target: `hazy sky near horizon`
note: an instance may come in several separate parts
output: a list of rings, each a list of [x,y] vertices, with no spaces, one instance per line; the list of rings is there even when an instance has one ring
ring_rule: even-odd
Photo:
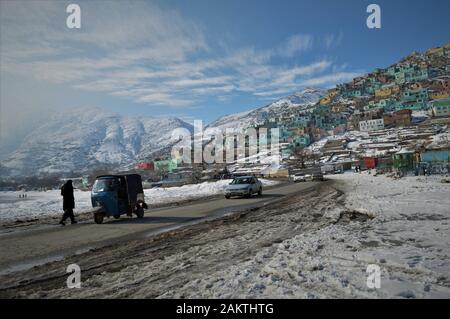
[[[421,1],[309,0],[276,1],[262,0],[167,0],[162,1],[0,0],[0,120],[1,148],[9,149],[16,144],[34,127],[41,124],[54,111],[77,107],[97,106],[125,114],[161,116],[176,116],[186,120],[200,119],[209,122],[222,115],[248,110],[265,104],[306,87],[331,87],[378,67],[386,67],[413,51],[420,51],[449,42],[450,19],[450,1]],[[370,31],[366,25],[366,6],[374,2],[381,6],[382,29]],[[81,29],[69,29],[66,25],[66,6],[75,2],[81,6]]]

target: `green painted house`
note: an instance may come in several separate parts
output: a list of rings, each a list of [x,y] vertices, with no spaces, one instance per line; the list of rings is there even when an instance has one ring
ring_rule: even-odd
[[[177,160],[173,159],[166,159],[162,160],[155,160],[154,163],[154,167],[155,171],[163,172],[167,172],[171,173],[173,170],[177,168]]]
[[[414,166],[414,153],[411,151],[404,149],[403,149],[398,152],[394,154],[393,155],[393,164],[394,168],[400,171],[404,172],[413,170]]]

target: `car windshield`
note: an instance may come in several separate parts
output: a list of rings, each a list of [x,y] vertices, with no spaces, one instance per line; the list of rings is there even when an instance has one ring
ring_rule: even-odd
[[[252,178],[237,178],[239,179],[234,179],[231,184],[235,185],[244,184],[250,184],[252,180]]]
[[[105,192],[114,191],[118,189],[119,185],[119,181],[117,179],[111,178],[107,178],[109,179],[99,179],[94,183],[93,190],[95,192]]]

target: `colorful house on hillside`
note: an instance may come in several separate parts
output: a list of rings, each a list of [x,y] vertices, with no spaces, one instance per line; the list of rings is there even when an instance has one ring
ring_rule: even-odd
[[[450,146],[446,145],[448,146],[440,148],[434,149],[427,149],[420,152],[419,157],[420,161],[417,166],[416,171],[418,175],[422,172],[425,174],[425,171],[422,169],[426,169],[426,173],[431,174],[436,173],[440,174],[445,173],[450,173]]]
[[[450,99],[443,99],[439,100],[435,100],[428,102],[431,107],[432,112],[433,116],[437,117],[444,116],[450,116]]]
[[[367,110],[377,108],[382,109],[386,112],[393,111],[395,108],[396,102],[397,101],[391,98],[386,98],[388,99],[382,99],[377,102],[373,100],[369,102],[368,107],[363,109]]]
[[[424,110],[428,109],[428,89],[424,88],[423,89],[413,90],[408,90],[403,92],[400,102],[399,100],[395,106],[396,110],[408,109],[413,110]]]
[[[393,155],[393,165],[395,169],[404,172],[413,170],[414,166],[414,152],[406,149],[403,149]]]
[[[311,143],[311,136],[310,138],[309,134],[302,134],[304,135],[300,135],[293,137],[291,144],[295,147],[305,147],[310,145]]]
[[[400,85],[404,84],[406,81],[406,77],[404,72],[397,72],[399,73],[395,73],[395,82]]]
[[[417,100],[401,102],[397,103],[395,107],[396,111],[405,110],[409,109],[410,110],[424,110],[428,109],[428,105],[425,100],[419,99]]]
[[[294,125],[301,127],[307,127],[310,123],[312,119],[310,115],[300,115],[295,118],[295,121]]]
[[[375,157],[365,157],[364,160],[364,165],[366,169],[375,169],[377,166],[377,158]]]
[[[405,78],[406,82],[419,81],[427,80],[429,78],[429,74],[428,69],[419,69],[411,72],[405,72]]]
[[[349,98],[356,97],[361,97],[363,94],[361,90],[357,89],[351,89],[347,91],[346,91],[344,95]]]
[[[444,48],[445,47],[436,47],[438,48],[433,48],[429,49],[426,51],[426,55],[431,56],[444,56],[445,53]]]
[[[152,162],[141,162],[137,164],[136,169],[141,170],[146,170],[153,171],[154,169],[154,163]]]
[[[337,113],[346,112],[348,111],[348,107],[346,105],[342,104],[335,104],[331,106],[331,110],[333,113]]]
[[[392,113],[394,114],[394,118],[395,124],[397,127],[406,127],[411,125],[412,121],[412,111],[408,109],[404,110],[402,110]]]
[[[415,90],[408,90],[402,93],[402,101],[411,101],[420,99],[424,100],[428,100],[428,90],[426,89],[419,89]]]
[[[384,122],[383,118],[378,118],[380,119],[374,119],[362,121],[359,122],[359,130],[362,132],[368,132],[383,129],[384,127]]]
[[[381,89],[375,91],[375,97],[382,98],[388,97],[392,95],[392,91],[390,87]]]
[[[155,171],[162,172],[167,172],[171,173],[174,169],[176,169],[178,165],[177,160],[169,159],[165,159],[161,160],[156,160],[153,162]]]
[[[378,102],[378,106],[384,110],[386,112],[393,111],[395,108],[396,100],[390,98],[388,99],[383,99]]]
[[[430,98],[434,100],[443,99],[445,99],[450,98],[450,89],[445,89],[447,90],[442,90],[434,91],[430,93]]]
[[[450,148],[445,148],[441,149],[434,149],[426,150],[421,153],[421,158],[422,162],[435,163],[441,163],[450,164]]]
[[[412,111],[409,109],[406,109],[395,112],[384,113],[383,116],[384,122],[386,127],[406,127],[411,125],[412,121],[412,115],[411,117]]]

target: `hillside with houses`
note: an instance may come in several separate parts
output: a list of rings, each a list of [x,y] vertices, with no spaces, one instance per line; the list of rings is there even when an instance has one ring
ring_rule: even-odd
[[[306,109],[294,110],[287,110],[267,119],[265,123],[254,126],[258,128],[278,126],[281,130],[282,142],[289,144],[284,148],[286,154],[291,152],[297,147],[305,147],[325,137],[336,135],[353,130],[367,132],[398,127],[405,127],[417,124],[427,118],[438,118],[450,116],[450,44],[441,47],[430,49],[423,53],[413,53],[399,62],[384,69],[377,69],[370,73],[354,79],[351,83],[340,84],[324,93],[318,102]]]
[[[326,91],[309,88],[256,110],[223,117],[209,125],[221,128],[244,129],[250,127],[258,130],[267,129],[269,145],[271,141],[270,128],[278,128],[280,137],[280,156],[275,158],[269,156],[262,160],[258,157],[237,160],[231,165],[222,164],[200,165],[196,168],[198,178],[205,180],[227,174],[253,174],[263,176],[286,177],[310,166],[320,166],[324,172],[344,171],[356,167],[367,169],[377,168],[381,171],[402,171],[414,169],[423,173],[427,166],[429,171],[446,172],[449,157],[450,89],[450,44],[430,49],[423,53],[414,52],[397,63],[382,69],[377,69],[348,83],[340,84]],[[176,160],[162,157],[138,164],[137,168],[143,172],[150,170],[162,172],[165,179],[179,181],[194,174],[190,165],[176,163]]]

